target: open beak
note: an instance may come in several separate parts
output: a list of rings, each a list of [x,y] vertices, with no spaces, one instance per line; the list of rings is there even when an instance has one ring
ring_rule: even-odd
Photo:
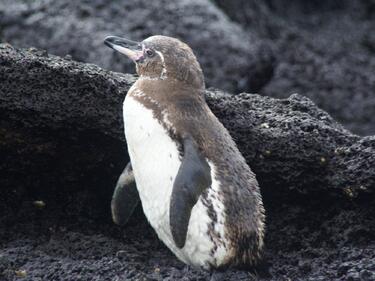
[[[127,56],[132,60],[135,62],[137,62],[142,59],[143,59],[143,55],[142,44],[138,42],[133,41],[123,38],[115,36],[109,36],[105,38],[104,43],[111,48]]]

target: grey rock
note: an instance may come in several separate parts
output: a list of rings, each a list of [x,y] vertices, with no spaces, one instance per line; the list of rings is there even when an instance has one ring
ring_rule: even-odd
[[[134,40],[142,40],[151,35],[162,34],[180,38],[188,43],[196,52],[206,76],[207,86],[214,86],[231,92],[248,90],[257,91],[266,83],[273,61],[273,54],[270,46],[265,42],[261,42],[241,29],[239,25],[229,20],[226,15],[209,0],[199,1],[168,1],[162,0],[154,1],[140,0],[114,1],[110,4],[105,0],[57,1],[40,1],[8,0],[0,2],[0,40],[19,47],[35,47],[45,49],[52,53],[60,56],[71,55],[73,59],[96,64],[102,67],[115,71],[130,72],[134,71],[130,62],[120,59],[120,55],[103,48],[103,39],[109,35],[127,36]]]
[[[294,0],[285,4],[276,0],[200,1],[145,1],[113,1],[109,3],[102,0],[61,1],[43,0],[34,1],[20,0],[3,0],[0,4],[0,39],[21,47],[35,46],[61,56],[69,55],[76,60],[93,63],[113,71],[133,72],[132,65],[117,54],[102,48],[102,38],[109,34],[115,34],[139,40],[153,34],[163,34],[179,37],[189,43],[197,54],[205,72],[208,85],[235,93],[243,91],[258,92],[262,95],[285,98],[295,93],[307,96],[351,131],[361,135],[375,135],[374,109],[375,105],[374,44],[375,6],[373,0],[353,1],[328,0],[324,2],[313,0],[306,1]]]
[[[254,94],[222,95],[207,90],[207,102],[213,111],[230,131],[248,162],[264,186],[281,186],[288,189],[296,189],[304,193],[319,191],[320,188],[354,197],[363,192],[372,192],[375,180],[375,137],[360,137],[350,133],[307,98],[296,94],[286,99],[275,99]],[[108,72],[96,66],[61,59],[36,50],[28,52],[16,50],[10,46],[1,45],[1,79],[6,82],[0,85],[1,93],[0,99],[3,121],[16,122],[27,128],[44,128],[56,130],[71,130],[72,135],[84,130],[90,130],[123,142],[121,105],[127,91],[136,78],[129,75]],[[20,117],[27,112],[27,118]]]
[[[109,204],[115,181],[128,159],[122,126],[121,105],[127,91],[135,79],[132,75],[110,72],[93,65],[63,59],[35,49],[19,50],[3,43],[0,47],[0,175],[0,250],[2,258],[0,277],[6,280],[14,279],[15,270],[23,269],[28,273],[24,280],[48,279],[53,280],[114,280],[165,279],[206,280],[212,277],[210,273],[185,267],[160,243],[139,209],[123,231],[110,222]],[[229,95],[219,91],[209,90],[206,95],[209,106],[228,129],[260,182],[267,214],[267,228],[265,262],[256,272],[230,269],[225,274],[226,280],[248,280],[257,275],[260,280],[269,276],[271,280],[289,279],[296,280],[341,280],[346,276],[371,278],[375,248],[374,169],[375,137],[360,137],[349,132],[306,97],[295,95],[280,100],[253,94]],[[46,203],[45,208],[37,208],[32,204],[37,199]]]
[[[269,80],[259,92],[263,95],[282,98],[288,97],[292,93],[299,93],[312,99],[318,106],[327,111],[349,129],[361,135],[375,135],[375,76],[374,35],[373,28],[375,24],[375,5],[372,0],[356,1],[341,1],[331,0],[322,2],[313,0],[305,1],[295,0],[289,1],[287,6],[281,1],[274,0],[260,1],[235,1],[215,0],[219,7],[228,14],[231,19],[241,24],[243,28],[252,34],[257,34],[260,41],[272,41],[272,46],[276,57],[272,74]]]

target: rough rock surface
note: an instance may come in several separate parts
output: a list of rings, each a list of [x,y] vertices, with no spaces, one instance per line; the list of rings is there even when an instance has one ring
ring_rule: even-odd
[[[241,24],[243,28],[261,41],[272,42],[272,47],[276,58],[270,79],[259,92],[264,95],[284,98],[295,92],[300,93],[310,98],[320,107],[327,111],[351,130],[360,134],[367,135],[375,135],[375,124],[374,120],[375,110],[375,38],[373,30],[375,25],[375,2],[371,0],[354,1],[346,0],[341,1],[333,0],[322,1],[312,0],[303,1],[297,0],[288,1],[286,6],[284,2],[275,0],[257,1],[240,0],[236,1],[215,0],[219,7],[228,14],[230,18]]]
[[[181,38],[189,44],[196,53],[204,69],[208,86],[213,86],[230,91],[259,90],[267,80],[272,68],[273,58],[272,50],[265,42],[261,42],[242,30],[239,25],[230,21],[224,13],[208,0],[197,0],[171,1],[159,0],[155,1],[141,0],[113,1],[109,4],[106,0],[94,0],[73,1],[67,0],[53,1],[49,0],[43,1],[5,0],[0,2],[0,41],[7,42],[19,47],[35,47],[45,49],[51,53],[61,56],[70,55],[76,60],[93,63],[110,70],[126,72],[133,71],[131,63],[126,60],[119,59],[120,55],[103,47],[103,39],[109,35],[127,36],[134,40],[142,40],[152,35],[159,34]]]
[[[188,42],[197,54],[205,72],[208,85],[235,93],[243,91],[258,92],[263,95],[285,98],[296,92],[308,97],[353,132],[363,135],[375,135],[375,123],[372,118],[375,114],[375,36],[373,31],[375,24],[375,5],[373,0],[349,1],[328,0],[323,2],[316,0],[290,0],[286,6],[281,0],[239,0],[233,1],[221,0],[137,1],[112,1],[110,5],[104,0],[59,1],[45,0],[30,1],[26,0],[2,0],[0,4],[0,41],[7,41],[18,47],[39,47],[61,56],[70,55],[77,60],[93,63],[110,70],[128,72],[133,70],[128,62],[120,59],[118,54],[112,53],[102,46],[102,38],[109,34],[130,35],[135,39],[141,39],[152,34],[161,34],[177,36]]]
[[[6,280],[14,280],[26,274],[23,280],[122,280],[128,279],[206,280],[212,277],[210,273],[185,267],[160,243],[144,219],[140,209],[125,229],[116,228],[109,220],[109,200],[117,177],[128,159],[122,132],[121,104],[127,90],[134,81],[133,76],[105,71],[96,66],[62,59],[37,50],[17,50],[8,45],[0,45],[0,156],[0,187],[0,277]],[[207,101],[214,112],[229,130],[261,183],[267,215],[265,262],[255,273],[262,279],[268,276],[273,280],[372,280],[375,276],[375,210],[374,206],[375,154],[375,138],[354,136],[308,99],[298,95],[281,100],[249,94],[232,96],[217,92],[207,92]],[[249,280],[255,272],[232,269],[221,274],[224,280]]]

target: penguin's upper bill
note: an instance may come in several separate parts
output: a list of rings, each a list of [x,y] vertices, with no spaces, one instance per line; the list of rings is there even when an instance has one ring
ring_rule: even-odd
[[[156,79],[176,79],[198,89],[204,89],[204,77],[200,66],[191,48],[186,44],[175,38],[158,35],[149,37],[141,42],[137,42],[116,36],[109,36],[105,38],[104,43],[111,48],[129,57],[136,65],[137,73],[142,77]]]
[[[126,39],[115,36],[109,36],[105,38],[104,43],[111,48],[121,53],[126,55],[135,62],[139,62],[139,61],[144,59],[145,54],[141,43]]]

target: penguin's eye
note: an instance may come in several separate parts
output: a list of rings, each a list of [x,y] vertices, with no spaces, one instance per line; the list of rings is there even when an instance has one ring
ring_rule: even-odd
[[[153,53],[155,52],[150,49],[148,49],[147,48],[146,53],[148,57],[153,57],[155,53]]]

